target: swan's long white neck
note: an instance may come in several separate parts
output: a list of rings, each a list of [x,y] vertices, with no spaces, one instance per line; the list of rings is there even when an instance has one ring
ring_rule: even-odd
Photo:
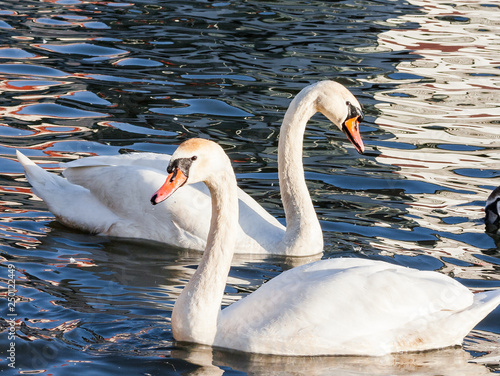
[[[217,321],[235,246],[238,222],[238,204],[236,179],[228,160],[229,168],[225,171],[220,171],[216,178],[205,182],[211,192],[212,212],[210,229],[206,247],[201,261],[196,271],[182,292],[175,304],[172,315],[172,328],[175,339],[179,341],[186,341],[209,345],[213,344],[217,328]]]
[[[323,240],[322,231],[305,181],[302,156],[304,132],[308,121],[318,110],[315,102],[317,98],[316,86],[312,86],[309,90],[303,91],[297,95],[291,103],[285,115],[280,131],[278,151],[278,167],[280,188],[286,219],[286,232],[280,246],[286,247],[286,253],[295,255],[310,254],[310,248],[323,249]]]

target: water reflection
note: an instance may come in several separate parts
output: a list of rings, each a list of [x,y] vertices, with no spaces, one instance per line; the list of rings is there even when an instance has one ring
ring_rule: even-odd
[[[126,51],[121,49],[105,47],[93,44],[85,43],[75,43],[73,44],[55,45],[49,44],[45,44],[41,45],[35,44],[32,46],[34,47],[53,52],[65,54],[72,54],[88,56],[109,56],[107,57],[116,56],[114,57],[129,53]]]
[[[59,104],[47,103],[44,104],[40,103],[38,104],[26,105],[4,108],[0,108],[0,115],[7,117],[15,118],[20,120],[35,121],[47,118],[71,118],[76,119],[102,117],[108,117],[109,115],[103,113],[81,110],[64,106]]]
[[[413,375],[486,375],[490,373],[484,366],[478,364],[470,363],[471,355],[459,348],[453,348],[416,354],[399,354],[377,358],[361,357],[284,357],[222,352],[201,347],[192,347],[173,351],[172,355],[198,365],[202,368],[194,370],[190,375],[202,374],[211,375],[223,375],[223,367],[229,367],[233,369],[243,371],[251,375],[271,374],[276,375]]]
[[[17,76],[37,76],[60,77],[65,77],[69,75],[57,69],[49,67],[30,64],[0,64],[0,73],[7,74],[11,74]]]
[[[207,99],[192,99],[190,100],[177,100],[176,103],[185,104],[185,107],[167,108],[152,108],[150,111],[162,114],[173,115],[186,115],[197,114],[239,117],[248,117],[253,115],[240,109],[231,106],[219,100]]]
[[[460,3],[455,6],[424,1],[410,1],[424,9],[424,15],[403,15],[400,19],[422,23],[419,28],[402,33],[394,29],[379,35],[380,46],[385,49],[398,50],[411,50],[420,58],[411,62],[402,62],[397,65],[398,72],[414,75],[404,77],[394,89],[377,93],[375,97],[382,101],[377,106],[382,113],[376,121],[382,128],[390,130],[398,142],[390,147],[380,146],[381,154],[378,161],[400,167],[398,174],[413,182],[421,182],[433,189],[408,192],[414,202],[407,207],[408,214],[424,228],[432,230],[438,237],[432,247],[434,252],[451,255],[467,262],[483,264],[474,254],[481,251],[476,248],[489,248],[491,244],[482,236],[484,229],[481,219],[484,214],[482,208],[491,188],[498,185],[490,171],[497,171],[498,159],[492,149],[498,146],[497,126],[500,110],[493,99],[498,85],[497,61],[490,53],[492,44],[497,44],[498,34],[494,32],[500,25],[497,13],[491,14],[487,6],[479,2]],[[378,76],[378,81],[395,82],[390,75]],[[402,148],[397,145],[412,145],[413,149]],[[457,272],[471,275],[471,269]]]
[[[112,64],[119,66],[132,67],[160,67],[164,65],[164,64],[158,61],[156,61],[148,59],[138,58],[127,58],[116,61]]]
[[[18,48],[13,48],[3,47],[5,48],[0,48],[0,58],[19,59],[32,59],[36,57],[37,57],[37,55],[30,53]]]
[[[0,84],[0,90],[5,91],[26,91],[28,92],[44,90],[48,89],[50,86],[54,86],[67,84],[70,82],[56,81],[30,80],[3,80]]]

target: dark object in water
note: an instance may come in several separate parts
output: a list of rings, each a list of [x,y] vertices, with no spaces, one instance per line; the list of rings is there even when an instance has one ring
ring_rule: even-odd
[[[489,231],[491,228],[495,227],[495,229],[498,229],[500,216],[499,212],[500,198],[500,187],[498,187],[492,191],[486,202],[485,209],[485,223]]]

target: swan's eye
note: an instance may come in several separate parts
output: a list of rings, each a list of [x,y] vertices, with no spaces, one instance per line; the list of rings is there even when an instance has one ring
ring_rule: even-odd
[[[197,156],[192,156],[191,159],[193,161],[195,161],[197,158]]]

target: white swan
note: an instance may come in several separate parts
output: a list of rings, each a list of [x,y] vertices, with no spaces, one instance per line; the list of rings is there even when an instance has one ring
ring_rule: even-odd
[[[154,208],[143,198],[151,195],[166,178],[165,167],[171,159],[169,155],[148,153],[84,158],[64,164],[64,178],[47,172],[18,152],[17,154],[35,194],[45,201],[49,209],[59,221],[68,226],[98,234],[123,237],[151,239],[173,245],[202,251],[205,246],[209,228],[211,209],[209,192],[203,184],[191,186],[177,193],[173,199]],[[287,229],[242,190],[238,190],[240,212],[236,253],[281,254],[295,256],[318,255],[323,249],[322,232],[305,182],[302,161],[302,147],[304,131],[309,118],[319,111],[345,132],[360,153],[364,149],[358,127],[362,114],[358,101],[345,87],[332,81],[323,81],[304,88],[291,103],[285,115],[281,129],[278,151],[278,164],[280,185],[286,218]]]
[[[198,268],[175,303],[172,315],[172,329],[176,341],[185,341],[248,352],[281,355],[381,355],[393,352],[425,350],[461,344],[465,335],[483,318],[500,303],[500,290],[473,294],[467,288],[448,276],[435,272],[417,270],[379,261],[351,258],[322,260],[291,269],[268,282],[252,293],[221,311],[220,307],[237,237],[237,222],[238,212],[236,179],[229,159],[218,145],[208,140],[192,139],[180,145],[173,155],[168,168],[169,175],[166,182],[151,199],[154,204],[168,197],[182,185],[202,181],[207,185],[212,197],[212,220],[206,248]]]

